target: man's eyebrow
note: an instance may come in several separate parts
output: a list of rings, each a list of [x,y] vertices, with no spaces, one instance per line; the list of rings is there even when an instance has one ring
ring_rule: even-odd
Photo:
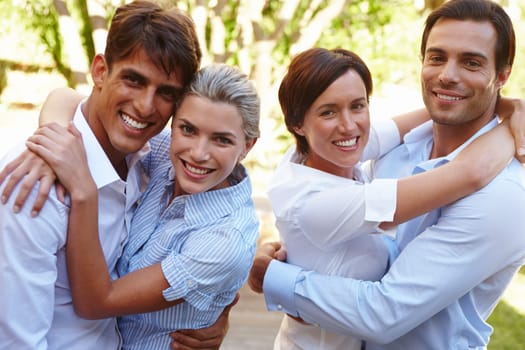
[[[445,53],[445,50],[442,49],[438,47],[427,47],[425,51],[425,54],[430,52],[431,53]]]
[[[463,55],[461,56],[467,57],[478,58],[483,60],[484,61],[488,61],[488,57],[483,53],[477,52],[465,52],[461,54]]]
[[[464,57],[474,57],[479,58],[487,62],[488,58],[484,53],[475,51],[464,51],[466,52],[461,52],[461,56]],[[436,53],[447,54],[446,50],[444,50],[438,47],[428,47],[425,51],[425,53]]]
[[[124,68],[121,72],[122,75],[131,75],[137,79],[141,80],[144,83],[148,83],[151,81],[147,77],[138,71],[132,68]],[[178,95],[183,93],[184,89],[184,87],[180,85],[162,84],[158,86],[158,89],[163,90],[169,90]]]
[[[131,68],[123,68],[121,72],[121,74],[126,74],[135,75],[139,77],[141,77],[145,79],[145,76],[135,69]]]
[[[162,84],[160,86],[159,84],[158,90],[167,90],[172,92],[176,94],[177,95],[182,95],[182,94],[184,91],[184,87],[178,85]]]

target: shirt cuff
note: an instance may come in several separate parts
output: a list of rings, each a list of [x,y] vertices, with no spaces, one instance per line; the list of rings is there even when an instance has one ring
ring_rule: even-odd
[[[365,220],[375,222],[389,222],[393,221],[397,203],[397,187],[398,179],[374,179],[371,183],[365,184],[365,197],[366,209]]]
[[[281,311],[294,316],[298,316],[295,303],[295,286],[300,273],[302,270],[300,267],[275,260],[272,260],[266,272],[263,283],[263,288],[266,305],[269,311]]]

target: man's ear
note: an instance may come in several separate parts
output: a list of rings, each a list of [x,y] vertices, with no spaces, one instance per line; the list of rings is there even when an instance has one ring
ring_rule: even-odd
[[[501,90],[508,80],[510,76],[512,69],[512,67],[508,65],[498,72],[497,73],[497,79],[496,84],[498,88],[498,90]]]
[[[108,69],[107,63],[103,54],[97,54],[94,58],[91,69],[91,75],[95,86],[100,87],[107,75]]]

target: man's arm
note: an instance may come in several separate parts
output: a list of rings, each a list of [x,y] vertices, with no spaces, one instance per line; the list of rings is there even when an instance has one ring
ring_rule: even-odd
[[[56,257],[55,252],[65,244],[65,234],[67,219],[67,213],[65,208],[55,199],[48,201],[44,207],[42,217],[33,219],[28,208],[23,209],[17,214],[13,214],[11,208],[13,201],[9,201],[4,205],[0,205],[0,287],[0,345],[1,349],[47,349],[47,334],[52,324],[55,301],[55,281],[57,276]],[[32,191],[29,198],[34,201],[36,195],[36,191]]]
[[[199,329],[181,330],[171,333],[172,342],[170,346],[172,350],[189,350],[193,349],[206,350],[218,350],[226,335],[229,328],[229,314],[233,306],[235,306],[240,298],[240,294],[238,292],[233,302],[225,308],[215,323],[210,327]]]
[[[454,302],[492,275],[506,267],[524,262],[525,236],[520,233],[525,224],[522,211],[525,206],[525,191],[522,185],[507,179],[501,182],[496,191],[489,190],[494,183],[490,184],[482,190],[443,209],[439,221],[427,229],[405,247],[382,280],[378,282],[363,281],[302,271],[296,267],[274,261],[270,263],[264,276],[264,291],[267,304],[270,309],[282,311],[303,318],[306,322],[318,324],[323,328],[352,335],[379,343],[388,343],[405,334]],[[259,262],[265,260],[258,255],[253,267]],[[251,279],[256,277],[252,268]]]

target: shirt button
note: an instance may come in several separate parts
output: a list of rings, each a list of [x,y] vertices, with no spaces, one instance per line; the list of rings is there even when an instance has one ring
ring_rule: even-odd
[[[188,280],[187,283],[187,287],[192,288],[194,285],[195,284],[193,280]]]
[[[283,306],[280,304],[278,304],[277,307],[280,311],[281,310],[283,309]]]

